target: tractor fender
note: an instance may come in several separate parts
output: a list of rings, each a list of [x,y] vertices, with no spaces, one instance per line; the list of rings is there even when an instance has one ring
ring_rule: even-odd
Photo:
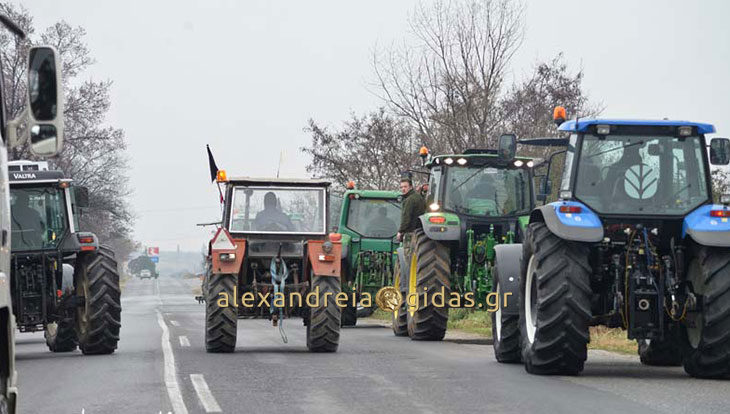
[[[310,277],[315,276],[329,276],[338,278],[341,276],[342,254],[342,246],[340,241],[330,241],[332,248],[331,252],[326,253],[323,248],[325,240],[311,240],[307,242],[307,255],[308,261],[311,266],[311,272]]]
[[[530,222],[544,222],[552,233],[565,240],[584,242],[598,242],[603,240],[604,235],[602,222],[598,216],[583,203],[574,201],[558,201],[538,207],[530,216]],[[571,207],[580,207],[580,213],[562,213],[559,209],[564,206]]]
[[[457,215],[450,213],[434,212],[432,213],[427,213],[419,217],[424,232],[429,239],[440,241],[456,240],[460,240],[461,236],[461,228],[460,221]],[[443,223],[435,223],[429,220],[437,217],[443,218]]]
[[[242,265],[246,247],[246,239],[233,239],[226,229],[220,228],[210,243],[211,274],[238,274]],[[221,260],[221,254],[235,254],[234,260]]]
[[[521,268],[522,244],[503,244],[494,246],[495,256],[495,271],[499,278],[500,296],[498,299],[500,308],[503,313],[511,315],[519,315],[519,305],[518,301],[519,293],[519,281]]]
[[[711,205],[707,204],[698,208],[685,217],[683,223],[682,238],[688,236],[697,243],[704,246],[719,247],[730,247],[730,218],[711,217],[710,212],[713,210],[724,210],[728,208],[724,206],[715,204]]]

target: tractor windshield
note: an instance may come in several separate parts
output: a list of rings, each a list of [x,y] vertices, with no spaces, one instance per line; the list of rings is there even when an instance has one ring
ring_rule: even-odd
[[[444,181],[445,187],[442,191],[444,209],[465,214],[481,216],[504,216],[519,215],[529,213],[530,207],[530,183],[527,171],[523,169],[509,169],[486,167],[448,167],[446,171]]]
[[[242,187],[234,188],[232,203],[229,231],[235,232],[300,234],[325,234],[325,229],[325,188]]]
[[[64,202],[64,190],[56,187],[27,187],[23,188],[11,187],[11,211],[12,233],[11,244],[12,250],[34,250],[56,247],[67,228],[66,210]]]
[[[698,136],[680,138],[669,136],[611,135],[604,137],[585,135],[582,141],[575,186],[575,196],[601,214],[648,214],[677,215],[686,213],[708,199],[708,186],[702,152],[702,142]]]
[[[377,238],[392,238],[396,235],[399,225],[401,212],[400,211],[400,206],[396,200],[358,198],[350,200],[347,219],[347,227],[357,233],[364,237]]]

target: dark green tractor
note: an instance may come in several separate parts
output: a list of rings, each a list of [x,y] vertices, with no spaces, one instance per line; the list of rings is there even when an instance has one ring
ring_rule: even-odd
[[[351,292],[358,297],[356,301],[348,301],[349,306],[343,309],[342,326],[355,326],[358,317],[370,316],[374,308],[370,306],[352,306],[353,302],[360,304],[360,299],[366,294],[373,298],[380,288],[393,285],[393,271],[394,251],[397,246],[394,240],[400,221],[400,194],[396,191],[360,190],[354,189],[354,184],[349,183],[343,199],[338,229],[342,236],[343,256],[342,292]]]
[[[393,329],[396,336],[409,336],[415,340],[441,340],[445,335],[450,308],[497,309],[492,302],[498,295],[498,288],[492,284],[495,257],[501,255],[499,245],[521,242],[531,209],[536,205],[533,184],[534,159],[515,157],[516,138],[511,135],[500,137],[500,150],[484,149],[470,149],[461,154],[430,156],[424,151],[422,155],[429,177],[426,213],[420,217],[422,228],[406,236],[398,253],[399,259],[395,269],[395,286],[399,286],[403,299],[400,308],[393,313]]]

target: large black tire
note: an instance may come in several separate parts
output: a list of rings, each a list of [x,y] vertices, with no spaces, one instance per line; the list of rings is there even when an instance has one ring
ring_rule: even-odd
[[[79,307],[76,322],[76,327],[79,347],[84,355],[111,354],[116,350],[119,339],[119,335],[121,324],[121,291],[117,263],[111,249],[102,244],[96,252],[80,254],[75,271],[74,281],[76,285],[77,292],[86,298],[84,306]]]
[[[683,363],[685,371],[693,377],[708,378],[730,378],[730,248],[720,248],[700,247],[695,250],[694,258],[690,262],[687,276],[693,287],[695,294],[703,298],[701,312],[689,312],[685,317]]]
[[[48,325],[44,333],[47,345],[50,351],[55,352],[69,352],[74,351],[77,347],[78,342],[77,339],[75,321],[69,317]]]
[[[407,319],[407,310],[405,302],[407,291],[407,285],[406,278],[404,278],[401,271],[400,261],[399,259],[395,261],[394,274],[394,286],[401,292],[401,302],[398,309],[392,313],[392,317],[391,319],[393,332],[395,336],[408,336]]]
[[[652,366],[679,366],[682,362],[682,353],[680,343],[673,337],[669,337],[663,340],[638,340],[638,353],[642,364]]]
[[[206,319],[205,328],[205,333],[206,351],[209,353],[230,353],[234,351],[236,346],[237,332],[237,321],[238,311],[233,302],[234,292],[234,288],[237,282],[237,276],[230,274],[221,274],[213,273],[206,275],[208,279],[205,284]],[[228,306],[219,306],[219,299],[228,297]]]
[[[551,233],[544,223],[531,223],[528,227],[522,255],[520,285],[520,326],[522,341],[522,357],[527,371],[534,374],[551,374],[574,375],[582,371],[587,357],[587,345],[589,341],[589,324],[591,317],[591,296],[590,279],[591,269],[588,262],[589,248],[584,244],[563,240]]]
[[[407,312],[409,337],[413,340],[443,340],[447,329],[448,315],[448,308],[447,304],[450,296],[450,251],[446,245],[428,238],[422,230],[415,230],[413,238],[414,247],[411,251],[415,258],[415,270],[413,261],[411,257],[411,269],[409,273],[408,296],[416,294],[418,298],[418,308]],[[435,293],[443,293],[444,306],[437,306],[431,300]],[[407,308],[409,305],[406,298]]]
[[[491,313],[492,323],[493,345],[495,356],[498,362],[505,363],[517,363],[521,362],[521,350],[520,335],[519,314],[506,314],[502,312],[503,300],[502,293],[500,289],[499,264],[496,258],[492,272],[493,279],[492,288],[492,292],[496,293],[499,303],[497,311]],[[514,298],[510,298],[506,300],[514,300]]]
[[[340,278],[329,276],[312,276],[310,288],[312,292],[318,291],[317,307],[311,307],[306,330],[307,346],[310,351],[315,352],[336,352],[339,344],[340,329],[342,309],[336,304],[336,295],[341,292]],[[331,294],[325,296],[329,291]]]
[[[351,292],[348,299],[346,307],[342,308],[341,321],[341,326],[346,326],[351,327],[356,325],[357,321],[357,300],[355,300],[355,305],[353,305],[353,296],[357,296],[356,292]]]

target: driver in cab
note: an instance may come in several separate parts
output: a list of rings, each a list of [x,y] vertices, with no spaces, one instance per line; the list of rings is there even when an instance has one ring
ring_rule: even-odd
[[[294,231],[295,229],[293,224],[289,217],[279,209],[276,195],[272,191],[265,193],[264,200],[264,209],[257,213],[254,223],[254,229],[261,231]]]

